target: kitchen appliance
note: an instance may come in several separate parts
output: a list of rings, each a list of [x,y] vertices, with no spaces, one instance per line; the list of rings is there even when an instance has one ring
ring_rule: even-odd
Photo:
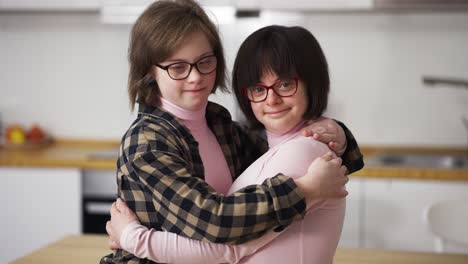
[[[116,198],[117,189],[115,171],[113,170],[85,170],[83,173],[83,187],[82,210],[82,232],[85,233],[106,234],[105,226],[107,221],[110,220],[110,209],[112,204]]]

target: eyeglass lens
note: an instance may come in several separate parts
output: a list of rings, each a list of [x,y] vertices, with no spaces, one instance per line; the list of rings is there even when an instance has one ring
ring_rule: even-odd
[[[167,66],[167,71],[169,75],[172,79],[178,80],[187,78],[192,70],[193,66],[195,66],[199,72],[199,73],[204,74],[208,74],[212,72],[216,69],[217,63],[216,55],[211,55],[202,58],[196,62],[191,64],[187,62],[182,62],[171,64]]]
[[[269,89],[271,89],[279,96],[283,97],[292,96],[296,92],[297,88],[297,84],[296,79],[293,78],[285,80],[280,80],[271,86],[256,85],[246,88],[247,92],[248,99],[254,102],[258,102],[263,101],[267,98]]]

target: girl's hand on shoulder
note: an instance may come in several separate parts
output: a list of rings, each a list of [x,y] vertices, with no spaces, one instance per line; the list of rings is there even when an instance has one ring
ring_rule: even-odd
[[[346,167],[342,165],[342,160],[338,157],[334,157],[332,153],[330,152],[316,159],[309,165],[307,173],[313,175],[314,182],[316,187],[316,196],[319,198],[340,198],[346,196],[348,193],[343,187],[349,180],[347,176],[345,175],[346,171]]]
[[[308,168],[306,175],[295,180],[296,183],[304,194],[306,199],[307,207],[311,205],[314,200],[333,198],[344,198],[348,193],[344,187],[349,179],[345,174],[346,172],[346,167],[341,165],[341,158],[337,158],[330,152],[315,159]]]
[[[311,136],[315,139],[327,145],[337,156],[341,156],[345,151],[347,146],[345,133],[342,127],[339,125],[332,119],[324,117],[320,117],[319,119],[314,120],[310,120],[307,122],[308,126],[302,130],[302,135],[309,137]]]
[[[109,245],[111,249],[116,249],[121,248],[120,243],[120,239],[123,231],[128,224],[134,221],[138,221],[138,219],[134,212],[130,209],[122,199],[118,198],[116,202],[113,203],[110,210],[111,216],[111,220],[106,222],[106,230],[109,236]]]

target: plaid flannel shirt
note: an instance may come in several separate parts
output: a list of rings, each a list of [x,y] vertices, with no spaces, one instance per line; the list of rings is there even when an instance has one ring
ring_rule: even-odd
[[[279,174],[267,180],[261,185],[254,185],[246,187],[229,196],[217,194],[204,180],[204,169],[198,149],[198,144],[188,130],[176,120],[174,116],[158,108],[142,106],[137,118],[123,137],[119,156],[117,174],[118,194],[137,215],[142,224],[156,230],[164,230],[194,239],[218,243],[238,244],[261,236],[266,230],[289,225],[292,221],[303,218],[306,206],[303,196],[291,178]],[[227,110],[216,104],[209,102],[206,113],[207,123],[217,138],[228,164],[233,180],[268,149],[267,142],[256,133],[246,133],[244,129],[232,120]],[[344,126],[347,136],[348,148],[343,159],[351,165],[349,170],[360,169],[357,164],[363,158],[352,135]],[[154,263],[148,260],[138,259],[124,250],[118,250],[113,254],[103,258],[100,263]]]

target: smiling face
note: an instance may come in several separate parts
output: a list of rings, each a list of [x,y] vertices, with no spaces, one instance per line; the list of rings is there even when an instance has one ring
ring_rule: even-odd
[[[288,27],[273,25],[259,29],[247,37],[240,47],[235,60],[232,73],[232,86],[238,103],[249,124],[252,129],[261,129],[265,127],[272,132],[287,131],[303,120],[315,119],[321,116],[326,108],[328,100],[329,84],[328,66],[321,47],[313,35],[306,29],[299,27]],[[267,88],[279,77],[284,80],[293,77],[299,78],[298,89],[296,96],[279,98],[270,91],[267,101],[256,103],[251,103],[251,94],[246,93],[247,89],[260,82]],[[267,114],[264,110],[277,109],[281,107],[288,109],[286,113]],[[277,117],[284,114],[288,117],[284,119]],[[258,98],[262,99],[261,94],[257,94]]]
[[[299,79],[298,84],[297,92],[293,95],[289,97],[281,97],[272,91],[274,90],[269,90],[266,100],[261,102],[251,102],[251,108],[257,120],[264,125],[267,131],[277,134],[283,134],[291,130],[301,122],[308,106],[308,101],[304,85],[304,83]],[[260,80],[260,83],[266,86],[270,86],[279,80],[278,76],[273,73],[265,73]]]
[[[188,110],[196,111],[206,106],[209,96],[215,85],[216,71],[206,74],[201,74],[193,65],[191,72],[187,78],[180,80],[174,80],[168,75],[167,71],[155,66],[152,69],[152,74],[158,85],[163,98],[178,106]],[[194,63],[206,56],[215,54],[206,36],[201,32],[195,32],[186,38],[185,44],[183,45],[167,59],[159,64],[163,66],[178,62],[183,62]]]

